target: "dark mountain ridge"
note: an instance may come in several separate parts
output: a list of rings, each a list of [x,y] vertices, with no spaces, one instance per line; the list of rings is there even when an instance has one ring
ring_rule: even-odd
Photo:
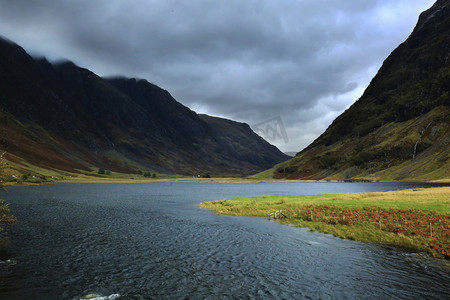
[[[273,174],[278,178],[319,179],[323,178],[338,179],[430,180],[449,177],[449,148],[450,98],[449,94],[450,80],[449,54],[450,46],[450,33],[449,0],[438,0],[430,9],[422,13],[415,28],[407,40],[396,48],[388,57],[359,100],[333,121],[326,131],[312,143],[292,159],[274,169]]]
[[[75,172],[103,168],[119,172],[131,173],[143,169],[172,174],[194,175],[208,173],[212,175],[231,176],[248,175],[265,169],[288,158],[275,147],[269,144],[253,132],[248,125],[231,121],[215,122],[216,118],[200,116],[174,99],[168,92],[144,80],[121,78],[102,78],[87,69],[79,67],[69,61],[52,64],[45,59],[33,59],[21,47],[7,40],[0,40],[0,149],[8,152],[10,161],[23,166],[29,164],[40,168]]]

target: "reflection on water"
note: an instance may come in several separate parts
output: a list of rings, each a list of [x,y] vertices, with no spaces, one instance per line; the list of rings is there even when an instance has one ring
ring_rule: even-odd
[[[395,249],[345,240],[299,228],[282,225],[261,218],[218,216],[196,206],[198,202],[217,199],[258,195],[338,193],[396,189],[418,186],[404,183],[260,183],[245,184],[194,183],[152,183],[148,184],[61,184],[52,186],[14,187],[5,197],[19,221],[9,228],[12,244],[8,249],[10,260],[0,264],[0,299],[79,299],[87,295],[101,299],[133,299],[226,298],[275,299],[383,298],[396,299],[428,298],[442,299],[450,297],[450,270],[443,262],[421,254],[407,253]]]

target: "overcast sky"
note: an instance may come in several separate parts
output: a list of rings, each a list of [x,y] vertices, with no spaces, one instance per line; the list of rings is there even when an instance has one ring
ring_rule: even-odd
[[[143,78],[169,91],[175,99],[197,112],[224,117],[247,123],[257,129],[267,129],[266,124],[277,130],[278,135],[268,135],[258,132],[283,151],[300,151],[320,135],[337,116],[359,98],[387,56],[412,32],[420,13],[432,5],[434,0],[253,0],[225,0],[221,1],[191,0],[187,1],[167,0],[0,0],[0,34],[24,47],[33,56],[45,56],[51,61],[67,59],[102,76],[123,75],[129,77]]]

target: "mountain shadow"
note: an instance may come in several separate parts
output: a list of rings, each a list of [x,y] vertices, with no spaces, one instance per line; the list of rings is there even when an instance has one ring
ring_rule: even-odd
[[[8,153],[8,160],[20,168],[28,169],[32,166],[43,169],[70,172],[86,172],[101,168],[124,173],[133,173],[145,170],[171,174],[193,175],[208,174],[215,176],[243,176],[261,171],[289,158],[253,132],[247,124],[206,116],[200,116],[174,99],[169,92],[145,80],[129,78],[102,78],[87,69],[79,67],[69,61],[52,64],[44,58],[34,59],[19,46],[5,39],[0,39],[0,148]]]

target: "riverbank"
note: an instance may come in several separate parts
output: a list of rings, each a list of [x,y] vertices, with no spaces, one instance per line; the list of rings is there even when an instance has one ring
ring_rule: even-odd
[[[251,183],[274,182],[282,182],[297,183],[302,182],[306,183],[325,182],[339,182],[337,181],[315,180],[291,180],[269,179],[262,179],[231,177],[201,178],[203,177],[172,176],[160,176],[156,178],[148,178],[141,176],[129,176],[116,176],[112,177],[104,176],[103,177],[97,176],[75,176],[56,178],[51,178],[24,181],[21,180],[5,182],[4,186],[27,185],[41,185],[61,183],[147,183],[170,182],[208,183]]]
[[[80,175],[55,177],[48,177],[44,179],[40,178],[32,178],[25,180],[16,180],[3,183],[5,186],[24,185],[43,185],[59,183],[144,183],[167,182],[184,182],[207,183],[273,183],[318,183],[343,182],[345,181],[329,180],[303,180],[281,179],[260,179],[249,177],[215,177],[211,178],[193,177],[174,175],[159,176],[155,178],[149,178],[138,175],[136,177],[129,174],[122,174],[114,176],[92,176]],[[430,181],[427,183],[445,184],[450,182],[450,180],[442,180],[438,181]]]
[[[78,182],[83,183],[144,183],[167,182],[176,182],[199,183],[265,183],[273,182],[275,183],[279,182],[290,183],[297,183],[302,182],[306,183],[329,182],[338,182],[336,181],[314,180],[280,180],[276,179],[268,180],[261,180],[249,178],[237,178],[229,177],[206,178],[188,177],[179,177],[175,178],[162,178],[156,179],[134,178],[125,178],[121,179],[115,178],[85,178],[66,180],[58,181],[61,182],[70,182],[74,183]]]
[[[404,248],[412,251],[427,252],[436,257],[450,259],[450,187],[424,188],[397,191],[327,195],[283,196],[269,196],[234,199],[230,199],[201,203],[200,207],[214,209],[216,213],[229,215],[267,217],[274,214],[278,221],[300,227],[307,227],[314,231],[333,234],[338,237],[365,242],[377,243]]]

